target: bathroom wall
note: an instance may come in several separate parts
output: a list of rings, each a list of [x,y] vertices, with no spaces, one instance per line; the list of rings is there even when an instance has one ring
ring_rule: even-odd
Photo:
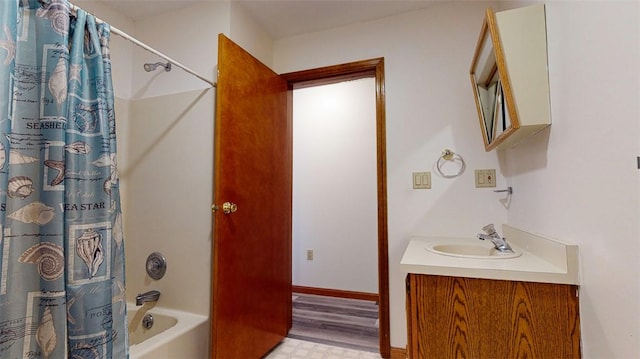
[[[135,45],[121,37],[112,33],[110,44],[110,56],[113,64],[112,73],[113,83],[115,96],[122,99],[130,99],[132,88],[131,76],[133,67],[132,58],[132,52]],[[100,2],[92,0],[73,0],[74,4],[84,9],[88,12],[109,23],[110,25],[128,33],[133,33],[134,29],[134,22],[126,16],[115,11],[108,6]]]
[[[136,21],[135,26],[135,37],[193,70],[211,81],[215,78],[217,59],[217,34],[222,33],[229,33],[230,25],[230,3],[221,1],[197,3],[171,12]],[[136,46],[134,50],[133,94],[133,98],[138,99],[183,92],[211,87],[206,83],[176,67],[170,72],[165,72],[158,70],[148,73],[142,69],[142,64],[148,62],[165,61],[160,58]]]
[[[243,7],[238,1],[232,1],[230,5],[230,28],[229,35],[232,40],[268,67],[272,67],[273,55],[272,39],[268,33],[253,18]]]
[[[293,101],[293,285],[373,293],[378,293],[378,270],[376,126],[375,79],[371,77],[358,80],[294,90]],[[307,260],[307,250],[314,250],[313,260]]]
[[[128,183],[129,204],[125,215],[128,220],[125,230],[128,237],[127,260],[128,299],[132,301],[137,293],[153,289],[161,290],[161,305],[205,315],[209,314],[211,250],[211,213],[213,166],[213,121],[215,90],[207,84],[175,66],[168,73],[160,69],[148,73],[143,70],[143,63],[164,60],[140,48],[134,47],[131,113],[128,159],[129,167],[121,172],[121,178]],[[135,37],[212,81],[217,59],[217,45],[213,38],[229,29],[229,3],[202,3],[135,22]],[[157,250],[167,258],[168,266],[165,278],[153,282],[146,274],[144,264],[147,256]]]
[[[136,294],[151,289],[159,289],[162,293],[160,305],[202,314],[209,315],[211,271],[211,212],[213,180],[213,134],[215,89],[175,66],[169,73],[159,69],[149,73],[143,70],[143,63],[164,60],[124,40],[116,35],[112,35],[112,48],[121,42],[131,46],[120,54],[112,53],[113,72],[116,85],[120,181],[123,188],[127,269],[127,298],[132,302]],[[237,8],[228,2],[200,2],[173,12],[158,15],[135,22],[101,4],[88,1],[78,4],[101,18],[213,81],[217,62],[217,37],[220,32],[233,38],[233,33],[238,33],[247,47],[271,58],[270,41],[266,42],[259,26],[237,26],[233,32],[230,25],[231,18],[247,22],[242,8]],[[146,275],[144,261],[152,251],[161,251],[169,261],[166,277],[154,282]]]
[[[508,215],[508,223],[519,228],[578,244],[581,264],[580,306],[582,326],[583,353],[585,358],[637,358],[640,351],[640,280],[637,275],[640,246],[640,185],[636,158],[640,153],[640,2],[547,2],[546,7],[552,126],[531,140],[501,154],[502,170],[515,191]]]
[[[475,189],[473,169],[498,168],[499,162],[495,153],[484,153],[468,72],[485,9],[493,3],[475,2],[438,2],[428,9],[350,26],[278,40],[274,44],[274,68],[280,73],[331,65],[377,57],[385,57],[389,245],[391,340],[392,347],[404,348],[406,344],[404,273],[399,269],[400,259],[410,236],[414,234],[432,235],[473,236],[487,223],[501,224],[506,222],[506,209],[500,201],[504,197],[488,189]],[[466,170],[459,178],[445,179],[435,174],[434,165],[444,147],[452,149],[463,157],[468,165]],[[432,171],[432,190],[412,190],[412,171]],[[497,176],[498,187],[505,187],[504,177]]]
[[[163,305],[209,316],[211,272],[211,249],[213,185],[213,151],[215,92],[209,85],[174,66],[172,72],[156,71],[146,74],[141,65],[146,62],[164,61],[146,51],[134,48],[132,119],[130,124],[129,169],[124,176],[129,182],[128,233],[133,244],[128,250],[128,261],[136,268],[128,270],[129,297],[135,296],[134,290],[140,291],[155,288],[163,292]],[[135,22],[135,37],[187,66],[206,78],[215,81],[217,58],[217,37],[220,32],[232,38],[231,19],[243,19],[242,10],[226,2],[202,2],[174,11]],[[151,282],[144,272],[144,261],[147,255],[156,250],[160,251],[168,258],[167,277],[157,282]],[[258,26],[242,28],[241,36],[247,48],[260,43],[259,52],[271,55]]]
[[[165,61],[137,47],[120,36],[111,34],[111,55],[115,97],[118,149],[118,160],[125,228],[127,300],[134,303],[136,294],[153,289],[162,291],[160,305],[205,315],[209,314],[210,270],[210,233],[211,227],[210,210],[212,167],[213,100],[214,92],[176,67],[168,73],[159,70],[151,73],[143,72],[143,62]],[[141,38],[137,33],[165,36],[178,32],[162,26],[163,32],[156,26],[166,20],[135,23],[100,3],[87,1],[76,4],[122,30],[149,44],[155,40]],[[153,281],[146,275],[144,262],[147,256],[154,251],[162,252],[168,260],[167,274],[162,280]],[[206,18],[205,13],[228,13],[228,8],[202,8],[191,10]],[[157,44],[159,51],[166,51],[179,61],[180,53],[174,56],[171,42]],[[206,70],[202,60],[199,70]],[[192,49],[197,52],[206,53],[203,49]],[[179,16],[192,16],[189,11]],[[191,86],[198,90],[186,91]],[[215,58],[208,63],[215,64]]]
[[[271,40],[257,23],[249,21],[250,17],[241,5],[224,1],[212,1],[210,2],[199,2],[175,11],[136,21],[135,26],[135,37],[193,70],[208,79],[215,81],[217,70],[217,39],[219,33],[223,33],[265,64],[271,64]],[[132,98],[143,98],[198,89],[209,88],[207,84],[199,79],[184,72],[176,67],[169,74],[158,71],[148,73],[143,71],[141,65],[146,62],[165,61],[140,48],[135,47],[133,64],[141,64],[133,70]]]
[[[637,267],[640,190],[637,179],[636,156],[640,153],[639,108],[639,5],[635,2],[547,2],[547,17],[552,114],[552,127],[511,151],[485,153],[482,147],[468,76],[469,66],[486,6],[505,9],[509,3],[479,2],[438,2],[430,9],[365,23],[278,40],[274,44],[272,61],[267,58],[269,51],[260,49],[265,34],[243,35],[228,22],[240,15],[241,7],[217,2],[192,6],[175,13],[136,23],[134,35],[207,76],[213,76],[216,61],[217,31],[244,39],[242,45],[280,73],[385,56],[386,81],[390,280],[391,302],[391,341],[394,348],[406,345],[403,274],[397,266],[411,234],[470,236],[486,223],[507,224],[580,245],[581,268],[581,307],[584,356],[595,358],[635,358],[639,350],[640,283],[633,271]],[[129,99],[181,93],[193,96],[206,85],[176,69],[170,73],[142,73],[143,58],[130,62],[136,71]],[[466,159],[467,171],[455,180],[437,177],[433,167],[443,147],[452,148]],[[515,192],[509,204],[489,189],[474,189],[473,169],[496,167],[498,188],[513,184]],[[149,198],[149,228],[165,218],[151,215],[160,207],[183,208],[185,198],[173,194],[167,200]],[[432,171],[432,190],[412,190],[410,173],[415,171]],[[191,238],[209,236],[210,223],[189,222]],[[143,239],[125,238],[154,244],[163,241],[184,247],[189,242],[161,235]],[[129,64],[112,53],[115,76],[127,78]],[[203,296],[210,279],[201,277],[188,289]],[[128,269],[140,266],[147,253],[137,254],[142,258],[130,263],[133,252],[128,252]],[[204,130],[194,140],[206,147],[212,142]],[[199,111],[200,121],[212,121],[213,109]],[[203,208],[211,202],[204,196],[193,208]],[[126,196],[135,202],[137,190],[128,190]],[[115,24],[109,15],[96,12],[98,16]],[[180,266],[184,259],[170,261],[170,266]],[[150,173],[149,180],[162,175],[162,171]],[[200,273],[211,265],[203,262]],[[154,127],[153,120],[140,125]],[[136,138],[127,142],[135,149]],[[177,137],[186,143],[192,139]],[[158,188],[158,198],[165,191]],[[126,93],[126,87],[115,92]]]
[[[120,36],[112,34],[110,39],[110,56],[112,63],[112,75],[115,101],[117,140],[117,146],[118,150],[117,161],[120,170],[127,167],[128,140],[129,102],[131,95],[132,88],[131,77],[133,66],[133,49],[134,45]],[[134,28],[134,22],[130,19],[100,2],[88,0],[78,0],[73,3],[101,19],[108,22],[113,26],[125,32],[132,33]],[[126,181],[120,181],[121,200],[123,209],[127,207],[127,185]],[[126,218],[123,220],[126,226]]]
[[[410,233],[462,235],[473,233],[485,222],[507,223],[523,229],[578,244],[581,255],[581,313],[584,356],[596,358],[630,358],[638,355],[640,282],[634,274],[639,250],[639,190],[636,159],[640,145],[639,116],[639,4],[634,2],[547,2],[547,17],[552,115],[553,126],[514,149],[485,155],[480,147],[474,111],[467,82],[468,67],[485,7],[492,4],[460,2],[452,4],[440,4],[427,11],[276,41],[274,55],[276,69],[283,72],[377,56],[386,56],[389,195],[389,243],[390,247],[392,346],[402,347],[406,344],[402,284],[397,264]],[[425,163],[428,170],[438,149],[450,145],[467,159],[469,169],[496,167],[506,178],[498,177],[498,187],[512,185],[515,191],[511,201],[502,208],[494,194],[474,189],[469,174],[452,181],[436,179],[432,191],[421,192],[410,190],[409,175]],[[506,9],[534,3],[534,1],[493,4],[494,8]]]

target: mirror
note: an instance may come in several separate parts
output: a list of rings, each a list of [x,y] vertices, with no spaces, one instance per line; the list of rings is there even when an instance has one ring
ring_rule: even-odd
[[[512,107],[514,102],[506,99],[511,98],[508,74],[504,68],[504,62],[499,40],[493,41],[500,38],[495,25],[495,17],[492,10],[488,9],[480,34],[471,68],[470,75],[482,131],[485,147],[489,151],[499,144],[511,132],[518,128],[517,114]]]
[[[495,13],[490,7],[486,12],[470,69],[470,76],[481,130],[486,151],[511,147],[551,124],[550,115],[546,36],[546,26],[544,4]]]

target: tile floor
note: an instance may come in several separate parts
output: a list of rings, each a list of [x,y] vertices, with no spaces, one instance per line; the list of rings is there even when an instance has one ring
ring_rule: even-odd
[[[369,352],[343,348],[293,339],[291,338],[285,338],[283,342],[268,355],[263,359],[380,359],[379,354]]]

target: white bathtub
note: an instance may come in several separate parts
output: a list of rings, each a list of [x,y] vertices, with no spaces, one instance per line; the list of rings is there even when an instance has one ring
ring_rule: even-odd
[[[208,317],[186,312],[159,307],[152,307],[147,304],[137,307],[131,303],[127,303],[127,315],[129,323],[130,359],[170,359],[177,358],[192,359],[209,358],[209,332]],[[147,314],[151,314],[154,318],[154,325],[149,330],[142,328],[142,319]]]

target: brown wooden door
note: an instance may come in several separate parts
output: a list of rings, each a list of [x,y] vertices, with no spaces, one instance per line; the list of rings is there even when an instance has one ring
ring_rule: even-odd
[[[249,359],[262,357],[286,336],[290,325],[291,305],[291,160],[291,123],[289,114],[287,82],[223,35],[219,34],[218,72],[216,102],[214,199],[219,208],[214,215],[213,246],[212,357],[222,359]],[[221,206],[225,201],[237,205],[237,212],[224,214]]]

